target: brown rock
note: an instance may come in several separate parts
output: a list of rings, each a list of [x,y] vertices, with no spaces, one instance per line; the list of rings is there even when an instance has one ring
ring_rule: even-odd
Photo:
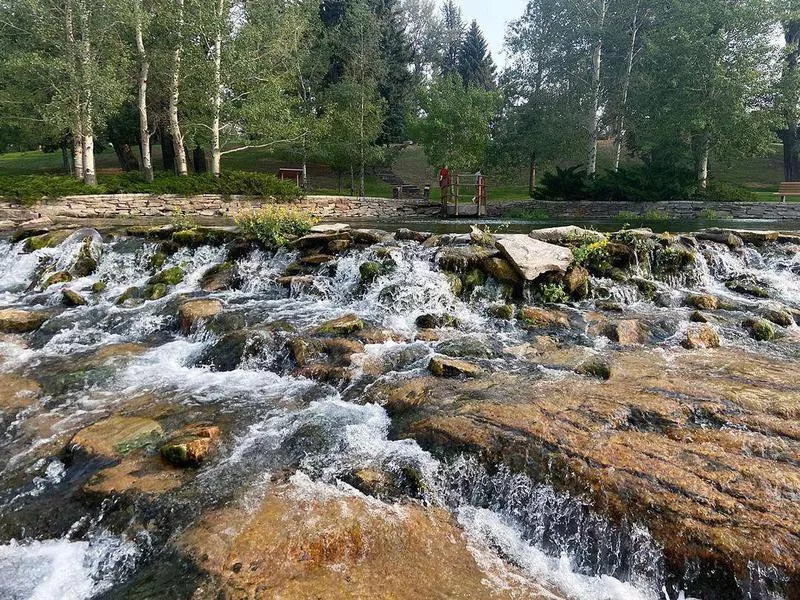
[[[689,294],[686,299],[686,305],[701,310],[716,310],[719,306],[719,302],[717,298],[709,294]]]
[[[720,344],[720,337],[714,328],[707,324],[691,325],[687,330],[685,338],[681,343],[684,348],[691,349],[698,349],[719,348]]]
[[[178,310],[181,330],[186,334],[201,322],[220,313],[222,309],[222,304],[219,300],[203,299],[201,300],[190,300],[181,304]]]
[[[217,589],[207,590],[209,598],[280,598],[284,600],[379,598],[398,600],[418,600],[424,598],[464,598],[508,600],[560,599],[510,568],[506,570],[476,559],[468,548],[467,540],[447,512],[440,508],[426,508],[416,504],[388,505],[377,500],[311,482],[298,474],[288,483],[270,486],[266,498],[252,511],[230,508],[216,510],[179,536],[178,545],[200,568],[213,575]]]
[[[160,447],[161,456],[170,463],[179,467],[198,466],[207,459],[211,451],[215,448],[220,435],[220,430],[217,426],[195,425],[188,428],[169,440]]]
[[[483,372],[478,366],[466,361],[442,356],[435,356],[430,360],[429,367],[430,372],[439,377],[457,377],[461,376],[472,377],[477,377]]]
[[[42,311],[30,311],[18,309],[5,309],[0,311],[0,332],[7,333],[25,333],[33,331],[41,327],[44,322],[49,318],[49,313]]]
[[[643,327],[637,320],[624,320],[606,324],[603,330],[603,334],[611,340],[622,345],[637,345],[643,343]]]
[[[567,272],[564,278],[564,286],[565,290],[571,297],[579,300],[586,298],[589,294],[589,273],[585,268],[578,266],[572,266]]]
[[[79,450],[87,454],[111,459],[116,458],[138,448],[154,443],[164,436],[164,432],[160,425],[154,420],[140,417],[131,417],[113,416],[82,429],[74,435],[68,446],[72,451]]]
[[[161,494],[181,486],[187,480],[181,470],[170,466],[153,456],[132,456],[123,458],[118,464],[101,470],[93,475],[81,488],[84,493],[103,497],[126,492],[134,492],[152,495]]]
[[[356,315],[350,314],[323,323],[314,330],[315,334],[320,335],[346,335],[364,329],[364,322]]]
[[[567,329],[571,326],[567,315],[562,312],[554,310],[550,310],[537,307],[529,307],[527,306],[520,309],[518,316],[523,325],[528,328],[538,329],[551,328],[560,328]]]
[[[12,374],[0,373],[0,413],[13,412],[26,408],[35,402],[38,398],[40,394],[40,387],[38,383],[30,379]]]

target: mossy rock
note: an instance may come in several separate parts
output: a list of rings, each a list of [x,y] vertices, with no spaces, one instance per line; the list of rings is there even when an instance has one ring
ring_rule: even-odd
[[[163,298],[167,295],[168,291],[168,285],[161,283],[150,285],[145,286],[142,294],[145,299],[150,300],[157,300]]]
[[[62,289],[62,300],[65,305],[70,307],[85,306],[87,303],[85,299],[77,292],[73,290],[69,289]]]
[[[612,374],[612,368],[610,363],[600,358],[592,358],[579,365],[576,371],[579,374],[597,378],[606,381],[610,379]]]
[[[76,260],[71,269],[72,274],[78,278],[86,277],[97,271],[98,263],[92,252],[92,238],[86,237],[83,241]]]
[[[185,274],[184,270],[179,267],[175,266],[162,271],[147,281],[149,285],[163,284],[170,285],[176,285],[180,283],[184,280],[186,274]]]
[[[226,262],[211,267],[202,277],[200,283],[202,289],[207,292],[214,292],[234,289],[237,285],[236,268],[232,263]]]
[[[70,282],[74,279],[71,274],[65,271],[61,271],[53,274],[48,277],[44,283],[43,288],[48,288],[53,285]]]
[[[726,282],[726,287],[730,290],[740,294],[765,299],[770,297],[769,293],[761,283],[752,278],[745,277]]]
[[[462,294],[464,287],[463,283],[460,277],[454,273],[450,272],[445,272],[444,274],[449,284],[454,296],[458,297]]]
[[[95,294],[99,294],[103,292],[107,289],[107,283],[102,281],[96,281],[91,287],[91,291]]]
[[[454,316],[447,314],[433,315],[435,314],[423,314],[416,318],[416,326],[425,329],[450,328],[457,328],[460,324],[459,320]]]
[[[635,277],[630,280],[637,288],[646,300],[653,300],[658,292],[658,285],[653,281],[637,277]]]
[[[317,327],[314,331],[317,335],[347,335],[355,332],[364,329],[365,325],[363,321],[357,316],[351,314],[335,319],[326,322]]]
[[[515,309],[514,305],[508,304],[497,304],[489,307],[489,314],[493,317],[499,319],[505,320],[509,320],[513,319],[514,315]]]
[[[115,302],[118,306],[124,304],[130,300],[138,300],[142,299],[143,295],[143,290],[137,287],[133,286],[128,288],[119,296]]]
[[[762,312],[762,316],[767,320],[781,327],[789,327],[794,324],[794,319],[788,311],[781,307],[767,307]]]
[[[57,243],[51,233],[47,233],[42,235],[31,237],[26,240],[24,246],[24,251],[27,253],[31,253],[46,248],[54,247]]]
[[[751,337],[758,341],[772,341],[775,337],[776,333],[773,324],[765,319],[753,319],[745,321],[744,326],[749,330]]]
[[[503,258],[497,257],[488,257],[482,261],[482,268],[485,273],[500,283],[506,283],[512,285],[521,285],[522,279],[518,272],[508,261]]]
[[[157,271],[162,268],[165,263],[167,259],[167,255],[162,252],[156,252],[151,258],[148,266],[151,271]]]
[[[476,289],[485,285],[487,278],[486,274],[481,269],[472,269],[465,274],[462,278],[463,287],[463,291],[469,294]]]
[[[361,285],[366,285],[372,283],[381,276],[382,276],[388,273],[390,269],[385,264],[375,261],[367,261],[369,262],[362,263],[359,268]]]
[[[719,302],[717,298],[709,294],[689,294],[685,301],[687,306],[700,310],[717,310],[719,307]]]
[[[198,247],[206,244],[207,242],[206,235],[197,229],[184,229],[186,230],[177,231],[172,234],[172,241],[182,246],[193,247]]]

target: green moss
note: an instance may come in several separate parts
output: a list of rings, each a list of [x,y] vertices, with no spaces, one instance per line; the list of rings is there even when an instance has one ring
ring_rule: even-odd
[[[762,319],[754,321],[750,325],[751,336],[758,341],[770,341],[774,339],[775,335],[775,330],[773,325],[769,321]]]
[[[33,237],[27,239],[24,246],[24,251],[30,253],[44,248],[48,248],[54,246],[54,240],[50,234],[45,234]]]
[[[494,305],[489,308],[489,314],[494,317],[498,319],[506,320],[510,320],[514,317],[515,307],[510,304],[500,304],[498,305]]]
[[[98,294],[103,292],[107,289],[107,285],[106,283],[102,281],[98,281],[93,284],[91,288],[92,293]]]
[[[157,284],[151,285],[146,286],[143,292],[144,297],[149,300],[157,300],[167,296],[168,286],[162,283]]]
[[[53,274],[48,277],[43,286],[45,289],[53,285],[61,283],[66,283],[71,282],[73,278],[69,273],[65,271],[61,271]]]
[[[374,282],[379,277],[386,274],[389,270],[386,265],[376,261],[369,261],[360,265],[359,270],[361,283],[365,285]]]
[[[486,281],[486,276],[484,272],[479,269],[472,269],[462,277],[463,288],[466,292],[470,293],[475,290],[475,289],[484,285]]]
[[[166,261],[167,257],[163,252],[156,252],[151,258],[149,262],[149,267],[152,271],[156,271],[159,269],[161,269]]]
[[[607,380],[611,378],[612,371],[611,366],[608,362],[598,358],[594,358],[586,361],[578,367],[577,372],[580,374],[598,378],[598,379]]]
[[[182,282],[185,277],[185,273],[182,268],[175,266],[177,267],[172,267],[160,272],[148,281],[149,285],[163,284],[170,285],[176,285]]]

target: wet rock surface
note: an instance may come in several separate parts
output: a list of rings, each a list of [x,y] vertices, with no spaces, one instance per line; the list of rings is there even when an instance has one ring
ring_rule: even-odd
[[[353,597],[576,598],[668,598],[795,599],[798,585],[800,457],[798,363],[800,276],[796,235],[720,230],[676,236],[640,229],[603,234],[577,228],[550,228],[511,238],[475,227],[470,235],[386,231],[334,224],[320,226],[283,249],[268,250],[226,228],[148,227],[102,235],[94,230],[37,231],[37,236],[1,242],[8,258],[0,262],[0,423],[0,578],[19,572],[63,596],[68,589],[88,590],[82,597],[129,598]]]

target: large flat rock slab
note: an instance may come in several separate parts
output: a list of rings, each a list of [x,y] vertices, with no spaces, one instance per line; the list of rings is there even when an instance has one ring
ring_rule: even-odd
[[[568,248],[536,240],[527,235],[521,234],[498,235],[496,245],[505,257],[526,281],[533,281],[543,274],[556,271],[564,273],[573,261],[573,254]]]
[[[588,499],[595,510],[615,521],[644,524],[663,547],[669,569],[680,574],[691,564],[715,575],[715,583],[727,591],[753,575],[752,566],[760,563],[773,573],[789,599],[800,587],[800,377],[800,361],[766,357],[731,349],[683,352],[667,357],[657,350],[623,350],[612,357],[612,376],[607,382],[576,376],[568,381],[539,380],[523,375],[497,373],[478,379],[456,381],[427,377],[376,385],[371,399],[385,405],[393,417],[399,437],[413,437],[427,449],[448,453],[470,449],[490,465],[504,464],[581,499]]]

